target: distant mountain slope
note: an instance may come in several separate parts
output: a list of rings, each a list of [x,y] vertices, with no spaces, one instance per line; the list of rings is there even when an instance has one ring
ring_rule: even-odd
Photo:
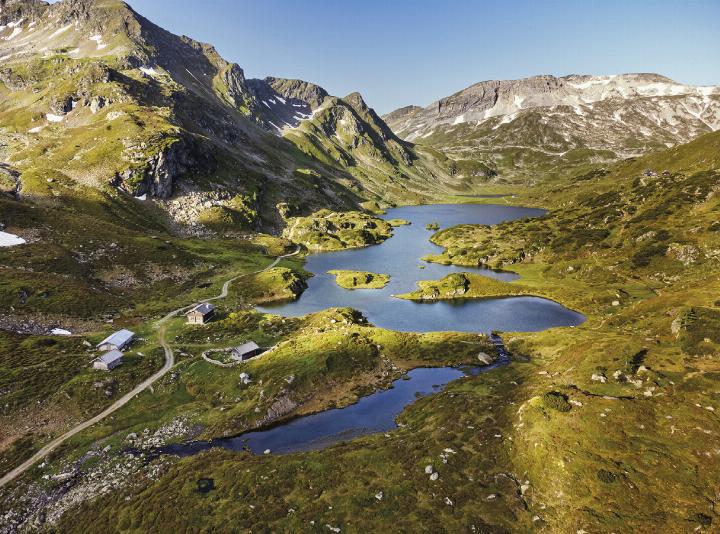
[[[641,154],[651,149],[667,147],[686,142],[700,135],[720,128],[720,87],[689,87],[656,74],[627,74],[615,76],[538,76],[521,80],[481,82],[423,108],[407,106],[382,117],[401,138],[442,149],[457,162],[456,171],[467,178],[488,179],[535,181],[540,173],[551,173],[558,169],[584,165],[588,162],[602,162]]]
[[[212,46],[171,34],[139,15],[120,0],[63,0],[51,5],[35,0],[1,0],[0,19],[0,161],[21,174],[17,198],[62,203],[66,196],[87,196],[101,191],[104,202],[112,203],[118,194],[153,200],[147,203],[166,212],[177,228],[204,231],[202,227],[252,229],[282,226],[283,215],[313,211],[322,207],[348,209],[366,200],[393,202],[414,201],[441,193],[453,183],[443,158],[399,140],[358,95],[347,101],[330,96],[322,87],[304,81],[269,78],[262,80],[247,79],[239,66],[225,61]]]

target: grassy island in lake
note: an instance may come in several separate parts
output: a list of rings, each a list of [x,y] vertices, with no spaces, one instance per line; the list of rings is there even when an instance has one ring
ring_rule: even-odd
[[[385,287],[390,280],[390,276],[385,274],[381,274],[364,271],[342,270],[332,270],[327,273],[335,276],[337,285],[346,289],[380,289]]]

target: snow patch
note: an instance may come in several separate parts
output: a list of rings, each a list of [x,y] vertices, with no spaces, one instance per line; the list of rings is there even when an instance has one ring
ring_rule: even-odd
[[[72,23],[68,25],[58,29],[49,36],[49,39],[53,39],[55,37],[66,31],[72,27]]]
[[[491,129],[495,130],[503,124],[509,123],[515,120],[516,119],[519,113],[515,112],[517,113],[512,113],[504,116],[500,122]]]
[[[58,123],[63,121],[65,117],[61,115],[57,115],[50,113],[46,115],[47,120],[51,122]]]
[[[38,126],[33,128],[32,128],[27,132],[33,134],[38,133],[45,127],[43,126]]]
[[[568,85],[578,89],[586,89],[598,85],[608,85],[613,77],[594,77],[589,80],[580,83],[576,83],[568,82]]]
[[[143,201],[147,200],[147,194],[144,194],[142,195],[134,197],[138,200]]]
[[[454,125],[460,124],[465,122],[464,114],[457,116],[453,122],[453,126]]]
[[[286,100],[283,98],[279,96],[275,97],[284,105],[286,104]]]
[[[26,243],[26,240],[16,235],[5,232],[0,231],[0,247],[7,247],[19,245]]]
[[[107,47],[107,44],[104,43],[102,35],[97,35],[91,36],[89,39],[92,41],[96,42],[97,46],[97,50],[101,50]]]
[[[12,40],[13,39],[22,32],[22,28],[16,27],[14,27],[12,33],[8,36],[3,38],[3,40],[8,41]]]
[[[55,328],[51,330],[51,334],[53,335],[60,336],[69,336],[73,333],[69,331],[64,329],[59,328]]]
[[[155,76],[158,74],[156,70],[154,68],[150,67],[140,67],[139,70],[143,73],[149,76]]]

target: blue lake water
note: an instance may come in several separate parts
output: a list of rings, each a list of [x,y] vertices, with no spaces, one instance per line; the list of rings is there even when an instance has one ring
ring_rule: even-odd
[[[496,224],[500,222],[544,215],[544,210],[510,206],[461,204],[457,205],[432,205],[404,207],[388,210],[385,219],[399,218],[411,221],[411,225],[396,228],[393,237],[381,244],[359,249],[313,254],[308,256],[305,268],[315,275],[308,281],[308,288],[297,301],[258,308],[262,311],[288,316],[297,316],[333,307],[352,307],[361,311],[373,325],[394,330],[418,332],[441,331],[490,332],[494,330],[507,331],[540,331],[551,327],[576,325],[584,322],[584,316],[550,300],[534,297],[520,297],[447,301],[421,303],[392,298],[392,294],[399,294],[415,290],[418,280],[434,280],[454,272],[475,272],[497,279],[508,281],[517,279],[519,275],[509,272],[497,272],[489,269],[440,265],[421,261],[422,256],[441,253],[442,249],[428,240],[433,233],[425,228],[428,223],[437,222],[442,229],[461,224]],[[383,289],[347,290],[336,285],[334,276],[326,273],[334,269],[362,270],[391,275],[391,282]]]
[[[584,321],[584,316],[550,300],[532,297],[517,297],[447,302],[416,303],[395,298],[391,295],[413,290],[418,280],[437,279],[453,272],[472,271],[506,281],[517,279],[518,274],[487,269],[447,266],[420,261],[423,255],[440,253],[442,249],[428,241],[433,232],[424,229],[427,223],[436,222],[443,228],[465,223],[490,225],[505,221],[543,215],[543,210],[495,205],[433,205],[390,209],[384,218],[401,218],[411,221],[412,225],[396,228],[394,236],[382,244],[361,249],[309,255],[305,268],[314,273],[304,294],[296,301],[260,310],[287,316],[297,316],[331,307],[348,306],[360,310],[376,326],[402,331],[463,331],[485,333],[493,331],[537,331],[556,326],[578,325]],[[287,453],[319,449],[360,436],[396,428],[396,417],[419,396],[437,392],[450,382],[468,374],[483,372],[508,362],[502,339],[492,334],[491,339],[497,348],[500,357],[494,365],[461,369],[449,367],[413,369],[404,379],[396,380],[390,389],[378,391],[361,399],[354,405],[297,418],[267,429],[249,432],[234,437],[169,445],[159,449],[153,454],[191,455],[214,446],[236,451],[249,450],[256,454],[270,453]],[[333,269],[364,270],[392,275],[391,282],[382,290],[346,290],[336,285],[334,277],[325,273]]]
[[[390,389],[381,390],[362,398],[355,404],[343,408],[333,409],[294,419],[286,423],[264,430],[248,432],[235,437],[168,445],[157,450],[154,454],[169,454],[188,456],[215,447],[238,451],[248,450],[256,454],[270,453],[281,454],[321,449],[331,445],[365,435],[392,430],[397,427],[396,418],[404,408],[419,397],[438,392],[451,382],[463,376],[476,375],[507,363],[508,359],[502,339],[495,335],[490,338],[497,348],[499,356],[495,363],[487,366],[457,368],[451,367],[429,368],[419,368],[412,370],[403,378],[394,381]]]

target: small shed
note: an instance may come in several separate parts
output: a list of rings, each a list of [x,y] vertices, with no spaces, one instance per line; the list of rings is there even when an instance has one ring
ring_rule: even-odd
[[[204,303],[197,306],[186,314],[188,324],[204,324],[213,318],[215,312],[215,308],[212,304]]]
[[[239,346],[235,348],[231,351],[231,358],[237,361],[245,361],[261,354],[262,350],[254,341],[250,341]]]
[[[123,329],[109,336],[97,345],[97,348],[102,351],[110,351],[114,350],[121,351],[130,345],[134,338],[135,334],[129,330]]]
[[[111,350],[98,358],[94,361],[93,366],[95,369],[100,370],[109,371],[122,364],[123,353],[118,350]]]

